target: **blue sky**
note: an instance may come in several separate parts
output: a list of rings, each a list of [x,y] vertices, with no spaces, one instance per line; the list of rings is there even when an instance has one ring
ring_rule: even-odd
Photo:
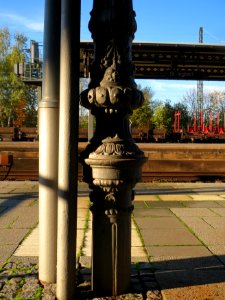
[[[138,29],[135,35],[135,41],[156,42],[198,43],[198,37],[199,27],[204,27],[204,32],[203,39],[204,43],[221,44],[225,44],[225,19],[224,15],[225,9],[225,0],[190,0],[186,1],[178,0],[161,0],[156,1],[150,0],[133,0],[133,5],[136,12],[136,18]],[[0,28],[7,26],[12,33],[17,32],[23,32],[29,39],[33,39],[39,42],[43,42],[44,0],[0,0]],[[154,93],[154,98],[164,100],[169,99],[174,102],[179,101],[188,90],[196,87],[196,81],[175,81],[153,80],[147,80],[139,82],[143,86],[150,86]],[[91,38],[88,28],[89,14],[92,8],[93,0],[81,0],[82,6],[81,29],[81,40],[90,40]],[[208,91],[215,90],[224,90],[225,83],[211,82],[204,82],[204,89]]]

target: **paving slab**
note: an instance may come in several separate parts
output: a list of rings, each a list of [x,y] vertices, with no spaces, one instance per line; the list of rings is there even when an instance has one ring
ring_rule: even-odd
[[[220,217],[203,217],[203,220],[215,229],[220,228],[220,229],[225,228],[225,218],[218,216]]]
[[[146,194],[148,195],[135,195],[134,202],[137,201],[157,201],[159,200],[157,196],[153,195]]]
[[[5,262],[14,252],[18,246],[16,243],[15,244],[5,245],[0,245],[0,269],[2,266]]]
[[[176,215],[179,217],[185,216],[198,217],[213,216],[217,216],[218,214],[211,209],[205,208],[171,208],[171,211]]]
[[[155,270],[157,279],[163,292],[164,300],[174,300],[178,299],[187,300],[204,300],[225,299],[224,287],[225,277],[225,272],[224,268],[225,262],[225,184],[208,184],[198,183],[194,184],[164,183],[155,184],[140,184],[136,190],[135,209],[133,213],[134,219],[138,225],[145,245],[145,250],[142,246],[142,242],[132,222],[132,261],[139,263],[141,270],[145,262],[148,269]],[[0,228],[0,240],[5,242],[0,247],[0,263],[13,254],[15,250],[29,231],[29,228],[17,229],[22,226],[20,217],[28,214],[25,208],[38,204],[38,183],[20,182],[0,182],[0,224],[6,224],[7,228]],[[82,227],[86,226],[87,214],[90,203],[87,195],[87,186],[78,201],[78,248],[82,246],[84,231]],[[91,213],[88,222],[89,229],[84,240],[86,249],[80,259],[81,264],[86,263],[90,267],[91,261]],[[31,233],[32,238],[26,249],[31,252],[23,252],[22,256],[12,256],[20,260],[38,258],[30,255],[35,250],[38,245],[38,236],[34,237]],[[29,218],[23,218],[27,225],[32,224],[34,215],[38,215],[37,209]],[[14,209],[19,211],[19,215],[13,212]],[[158,195],[162,195],[161,200]],[[25,241],[21,244],[26,245]]]
[[[170,229],[160,228],[154,229],[151,228],[147,229],[141,229],[140,231],[146,246],[153,245],[201,245],[201,243],[192,233],[185,229]]]
[[[28,207],[36,203],[34,202],[37,202],[37,199],[32,198],[26,199],[22,199],[22,196],[21,199],[16,198],[12,197],[0,197],[0,207],[13,207],[28,206]]]
[[[187,257],[185,258],[172,256],[160,257],[151,257],[150,260],[152,267],[156,270],[167,271],[190,270],[194,270],[205,269],[203,270],[214,269],[215,271],[218,269],[224,268],[224,265],[221,260],[220,260],[216,257],[212,255],[208,256],[196,257]]]
[[[146,203],[149,208],[164,207],[170,207],[168,208],[175,207],[185,207],[184,204],[179,201],[146,201]]]
[[[139,208],[147,208],[147,205],[145,201],[135,201],[133,202],[134,208],[134,209]]]
[[[5,209],[6,211],[8,207],[6,206],[0,206],[0,217],[2,214],[1,213],[5,211]]]
[[[219,202],[213,201],[186,201],[184,202],[180,202],[182,203],[184,207],[195,208],[221,208],[221,206]]]
[[[212,208],[210,209],[218,215],[221,216],[225,216],[225,208]]]
[[[158,208],[150,209],[143,208],[145,209],[140,208],[136,208],[133,212],[133,215],[136,217],[145,217],[164,216],[174,216],[170,209],[166,208]]]
[[[135,220],[137,224],[137,226],[141,229],[149,229],[147,228],[156,229],[185,229],[185,227],[182,222],[181,222],[174,216],[170,216],[172,217],[158,217],[150,218],[136,217]]]
[[[19,245],[20,243],[23,239],[27,232],[27,229],[1,229],[0,240],[0,245],[8,245],[12,244]]]
[[[216,284],[225,282],[225,269],[223,268],[213,268],[211,269],[198,269],[192,270],[194,269],[173,270],[175,271],[167,270],[163,271],[163,270],[156,271],[157,282],[158,280],[161,286],[163,290],[164,289],[181,288],[186,286],[190,287],[191,286],[197,286],[207,284],[211,284],[215,283]]]
[[[192,195],[189,196],[194,200],[199,201],[219,201],[224,199],[224,198],[218,195],[203,194],[197,195],[192,194]]]
[[[37,224],[38,220],[38,205],[34,205],[30,207],[27,207],[21,206],[14,209],[11,207],[4,211],[0,214],[0,228],[30,228]]]
[[[191,197],[187,195],[184,195],[183,193],[178,195],[176,194],[164,195],[160,194],[158,195],[161,200],[164,201],[190,201],[191,199]]]
[[[193,232],[204,244],[208,246],[211,245],[224,245],[225,243],[225,228],[214,228],[208,224],[202,219],[195,217],[181,217],[181,218]]]
[[[224,200],[220,200],[219,202],[218,200],[218,204],[223,207],[225,207],[225,201]],[[221,197],[224,196],[223,198],[225,198],[225,195],[220,195]]]
[[[176,259],[186,258],[195,257],[208,257],[212,255],[212,252],[204,246],[202,245],[196,246],[190,245],[192,246],[181,246],[175,245],[177,246],[147,246],[146,248],[147,252],[150,257],[158,257],[162,260],[164,260],[168,259],[168,257]]]
[[[131,237],[132,247],[142,247],[142,242],[136,228],[132,228],[131,233]]]
[[[197,233],[198,236],[200,240],[204,243],[209,246],[210,245],[225,245],[225,229],[211,229],[206,232],[202,230],[201,232],[200,229]]]
[[[201,217],[183,216],[179,216],[179,217],[182,221],[188,227],[189,227],[197,236],[198,232],[204,231],[207,232],[207,231],[212,229],[213,227],[203,219],[206,217]]]

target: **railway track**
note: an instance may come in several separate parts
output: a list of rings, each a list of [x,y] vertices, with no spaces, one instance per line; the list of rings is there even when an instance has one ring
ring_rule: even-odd
[[[193,172],[189,174],[181,172],[177,173],[171,173],[173,172],[165,173],[142,172],[142,182],[194,182],[198,181],[205,182],[211,182],[220,181],[225,182],[225,174],[217,173],[219,174],[204,174],[196,172]],[[39,177],[38,170],[7,170],[5,167],[4,169],[0,167],[0,181],[8,180],[13,181],[21,181],[26,180],[37,181]],[[78,172],[78,180],[82,181],[82,172]]]
[[[225,145],[217,144],[213,145],[173,144],[139,144],[139,147],[144,151],[145,155],[148,159],[147,163],[143,166],[142,179],[143,182],[151,182],[155,181],[162,182],[188,182],[203,181],[208,182],[221,181],[225,181]],[[10,154],[13,158],[11,163],[2,163],[0,158],[0,180],[38,180],[38,142],[2,142],[0,145],[0,156]],[[82,179],[82,167],[79,163],[78,177],[81,182]],[[80,143],[79,146],[80,151],[85,148],[86,143]]]

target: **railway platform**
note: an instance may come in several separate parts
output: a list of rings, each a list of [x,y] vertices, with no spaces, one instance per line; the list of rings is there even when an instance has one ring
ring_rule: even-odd
[[[205,183],[197,182],[195,183],[140,183],[136,185],[135,207],[132,218],[132,242],[131,289],[127,299],[162,299],[171,300],[182,299],[186,300],[225,299],[225,182]],[[38,281],[38,240],[39,236],[38,221],[38,181],[0,181],[0,299],[50,299],[54,299],[55,285],[48,285],[43,288]],[[91,244],[91,215],[89,210],[88,190],[86,184],[80,183],[78,196],[77,248],[78,276],[80,281],[78,286],[79,294],[78,299],[92,299],[90,290]]]

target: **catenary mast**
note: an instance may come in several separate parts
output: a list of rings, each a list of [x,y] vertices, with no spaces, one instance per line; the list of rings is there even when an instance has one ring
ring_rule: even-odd
[[[199,117],[199,124],[202,130],[203,124],[203,82],[202,80],[198,80],[197,83],[197,117],[198,115],[197,120]],[[200,27],[199,30],[199,43],[203,43],[203,27]]]

